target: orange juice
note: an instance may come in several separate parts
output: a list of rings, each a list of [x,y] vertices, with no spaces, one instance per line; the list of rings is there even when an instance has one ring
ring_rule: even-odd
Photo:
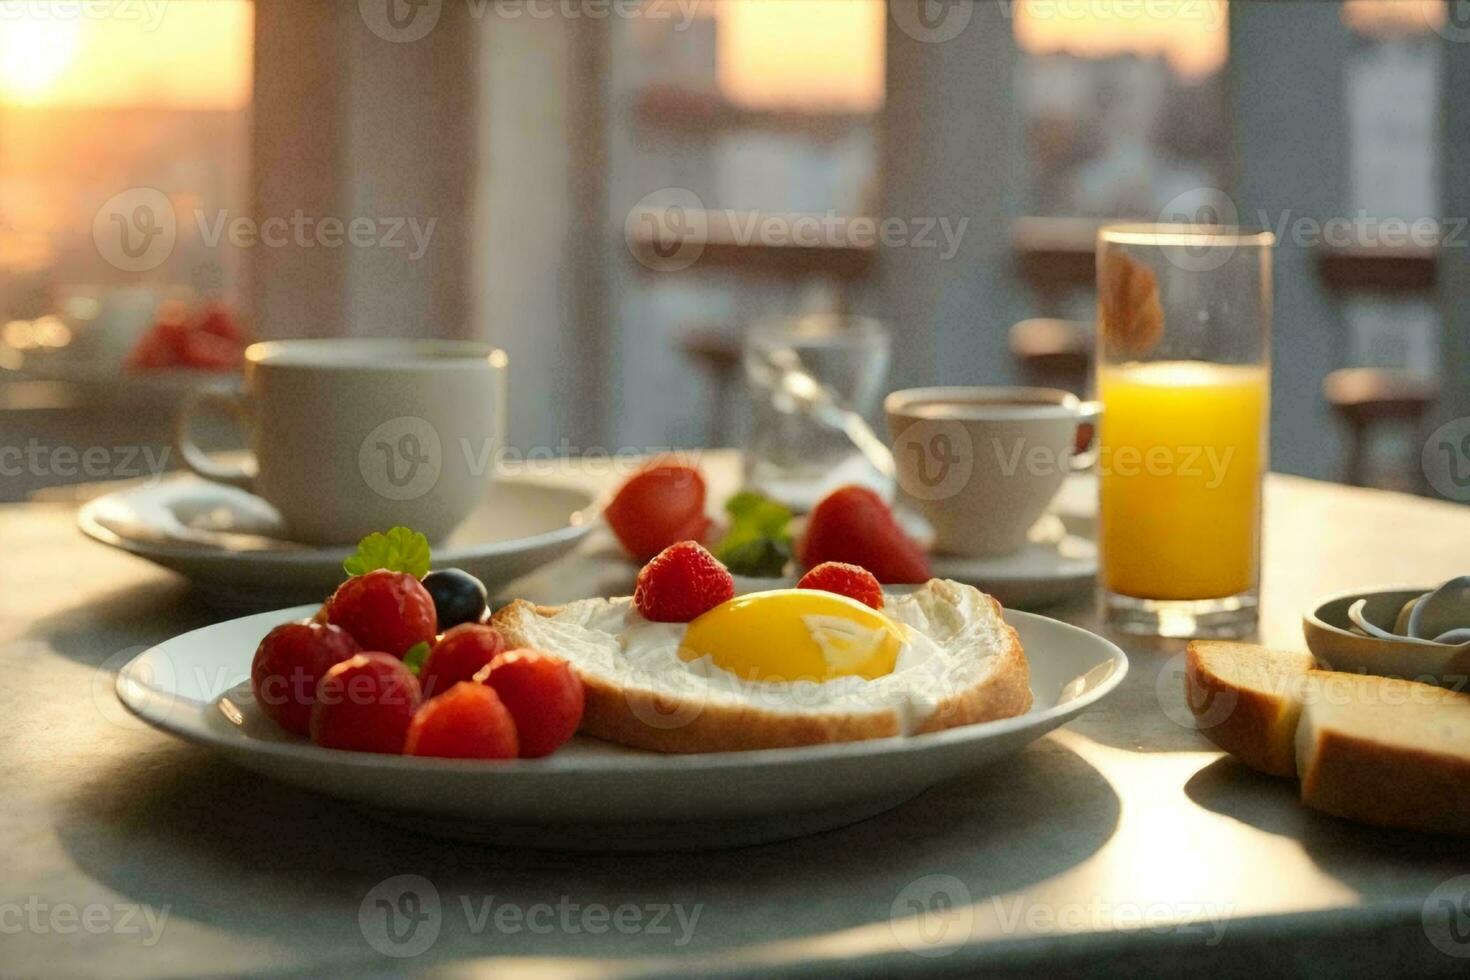
[[[1099,396],[1103,404],[1099,441],[1101,582],[1111,592],[1141,598],[1179,600],[1221,598],[1244,592],[1256,586],[1262,475],[1266,465],[1266,422],[1268,417],[1269,379],[1265,366],[1178,361],[1105,365],[1099,369]]]

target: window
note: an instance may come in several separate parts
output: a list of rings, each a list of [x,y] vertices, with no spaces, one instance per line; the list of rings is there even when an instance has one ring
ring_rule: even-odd
[[[94,370],[112,369],[163,299],[205,297],[238,300],[242,273],[240,255],[207,245],[195,216],[242,211],[246,202],[253,6],[240,0],[207,3],[115,5],[0,3],[0,278],[6,343],[14,367],[16,350],[28,354],[28,368],[45,369],[47,348],[67,347],[74,339]],[[172,207],[177,236],[172,253],[145,273],[119,268],[104,239],[113,232],[101,213],[109,200],[150,189],[160,192]]]

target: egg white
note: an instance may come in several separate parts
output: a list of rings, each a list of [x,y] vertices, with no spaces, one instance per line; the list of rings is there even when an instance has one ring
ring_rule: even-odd
[[[906,639],[891,673],[870,680],[852,674],[823,681],[749,681],[720,667],[708,656],[686,661],[678,652],[687,624],[650,622],[640,615],[629,597],[577,601],[518,624],[521,641],[566,657],[579,672],[592,675],[626,691],[647,691],[686,703],[756,707],[777,714],[895,714],[902,734],[910,734],[935,712],[941,702],[984,680],[993,671],[997,657],[1008,647],[1009,633],[994,602],[970,585],[934,579],[909,594],[886,594],[882,613],[899,625]]]

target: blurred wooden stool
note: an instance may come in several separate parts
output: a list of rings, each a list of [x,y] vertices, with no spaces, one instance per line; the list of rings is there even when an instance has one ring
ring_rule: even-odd
[[[1382,485],[1372,481],[1370,467],[1372,435],[1380,425],[1400,425],[1413,432],[1417,444],[1427,410],[1438,398],[1439,382],[1432,376],[1414,371],[1378,368],[1348,368],[1330,372],[1323,381],[1322,391],[1335,416],[1345,424],[1349,440],[1343,471],[1343,481],[1356,486]],[[1424,492],[1425,479],[1417,456],[1408,468],[1408,479],[1396,488]]]
[[[1033,318],[1020,321],[1010,329],[1009,348],[1019,364],[1026,384],[1041,387],[1061,388],[1082,395],[1087,390],[1092,361],[1092,325],[1079,321],[1045,318]]]

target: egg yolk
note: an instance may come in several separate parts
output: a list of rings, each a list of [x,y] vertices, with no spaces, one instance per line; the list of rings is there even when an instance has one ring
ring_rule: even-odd
[[[686,661],[708,656],[718,666],[748,681],[826,680],[849,675],[872,679],[891,673],[906,639],[901,627],[888,617],[856,600],[822,591],[789,589],[755,593],[731,599],[701,615],[688,625],[679,652]]]

